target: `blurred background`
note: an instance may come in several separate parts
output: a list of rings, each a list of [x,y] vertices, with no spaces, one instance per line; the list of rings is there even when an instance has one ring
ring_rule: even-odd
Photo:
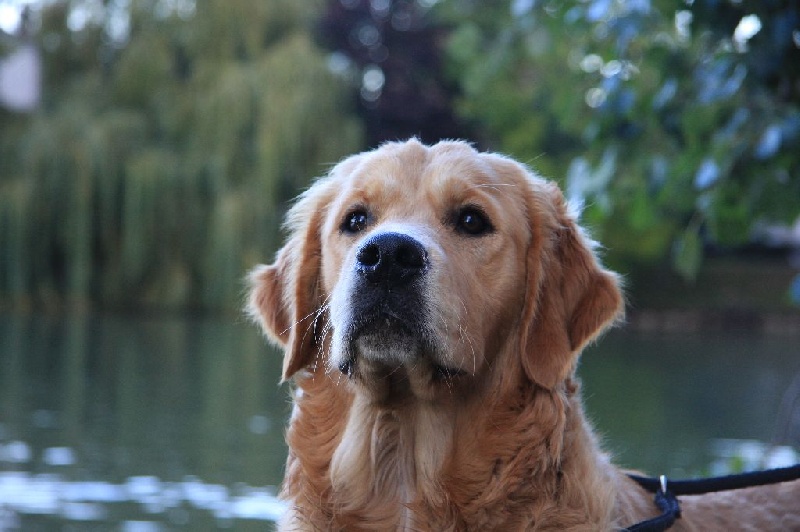
[[[494,2],[458,0],[0,0],[0,530],[81,530],[262,529],[281,511],[275,496],[285,458],[283,428],[289,409],[287,389],[278,386],[280,356],[242,316],[245,272],[256,264],[270,262],[283,237],[278,226],[292,198],[343,156],[396,139],[465,138],[482,148],[507,153],[561,184],[570,200],[583,206],[583,222],[603,245],[604,263],[624,274],[630,303],[629,322],[584,353],[581,371],[589,413],[619,463],[655,474],[694,476],[797,463],[800,426],[800,7],[794,0],[510,0]]]

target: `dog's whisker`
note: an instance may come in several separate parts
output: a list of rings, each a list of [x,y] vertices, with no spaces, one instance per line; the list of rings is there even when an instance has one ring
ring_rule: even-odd
[[[513,183],[478,183],[465,188],[470,190],[486,188],[500,191],[499,190],[503,187],[508,187],[515,188],[518,186]]]
[[[468,317],[469,313],[468,309],[465,302],[464,302],[463,298],[459,296],[458,299],[461,305],[464,310],[464,313],[465,317]]]
[[[445,334],[449,333],[449,322],[441,313],[437,313],[437,316],[443,325],[445,330]]]
[[[470,336],[465,331],[462,325],[462,319],[468,318],[469,312],[467,306],[462,297],[458,297],[458,300],[464,311],[464,315],[458,322],[459,337],[462,344],[465,344],[469,346],[472,357],[473,365],[473,375],[477,375],[477,356],[475,347]],[[481,352],[481,356],[484,362],[486,362],[485,354]]]
[[[473,342],[469,335],[466,334],[462,326],[459,323],[459,328],[460,336],[462,343],[466,343],[470,350],[472,356],[473,366],[473,370],[472,374],[475,375],[477,374],[477,357]],[[485,359],[485,355],[483,358]]]
[[[450,395],[454,394],[453,393],[452,382],[452,377],[449,371],[445,370],[444,373],[444,381]]]
[[[301,323],[313,315],[314,319],[309,323],[304,332],[302,340],[305,341],[310,330],[312,332],[312,336],[316,342],[317,338],[316,337],[316,322],[320,315],[327,310],[327,305],[328,304],[324,303],[313,312],[309,314],[304,318],[296,323],[295,325]]]
[[[512,196],[509,189],[518,187],[517,185],[512,183],[482,183],[471,186],[470,189],[488,189],[492,190],[496,192],[500,195],[504,197],[511,198]]]
[[[471,336],[465,333],[465,337],[470,347],[473,357],[474,368],[474,372],[477,372],[476,362],[477,356],[475,348]],[[479,352],[483,362],[488,362],[486,355],[481,349],[477,352]],[[467,314],[468,314],[467,306],[461,297],[460,299],[462,306]]]
[[[393,375],[401,369],[402,369],[402,364],[398,364],[392,371],[387,374],[384,378],[387,378]]]
[[[313,316],[315,320],[322,312],[328,309],[328,302],[332,296],[329,295],[323,302],[321,305],[313,310],[305,316],[299,319],[293,323],[288,327],[282,331],[281,331],[279,335],[282,336],[289,332],[295,327],[300,324],[304,322]]]
[[[319,343],[319,348],[318,350],[321,355],[324,347],[324,344],[329,334],[332,329],[332,325],[330,320],[326,320],[323,326],[321,333],[321,337]]]

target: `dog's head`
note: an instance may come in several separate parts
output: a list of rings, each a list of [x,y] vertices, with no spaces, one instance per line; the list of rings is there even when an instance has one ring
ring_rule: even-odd
[[[289,239],[272,266],[261,266],[252,271],[249,310],[274,340],[285,347],[284,380],[302,370],[339,375],[375,400],[407,398],[433,399],[460,390],[477,389],[489,373],[518,371],[540,386],[551,389],[570,376],[580,349],[621,314],[622,301],[616,276],[600,267],[590,244],[570,214],[559,189],[506,157],[478,152],[461,142],[444,142],[428,147],[413,141],[392,144],[344,160],[303,194],[288,215]]]

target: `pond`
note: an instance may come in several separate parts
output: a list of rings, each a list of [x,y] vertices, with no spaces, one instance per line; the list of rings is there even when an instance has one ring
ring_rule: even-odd
[[[279,386],[280,357],[250,324],[233,318],[84,316],[69,318],[0,315],[0,530],[114,530],[146,532],[184,528],[262,530],[281,512],[276,496],[286,453],[282,429],[290,409],[286,386]],[[779,413],[783,395],[800,372],[797,335],[767,335],[743,332],[645,333],[617,330],[586,351],[580,369],[588,413],[618,463],[652,473],[679,477],[790,464],[798,459],[796,447],[767,445],[786,433],[797,446],[797,435],[788,415]]]

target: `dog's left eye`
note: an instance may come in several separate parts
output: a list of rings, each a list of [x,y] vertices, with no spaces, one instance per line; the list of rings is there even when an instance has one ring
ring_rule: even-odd
[[[363,230],[368,225],[368,215],[364,210],[358,209],[346,215],[343,221],[341,228],[342,231],[348,233],[357,233]]]
[[[479,236],[493,231],[493,228],[488,218],[484,212],[478,208],[473,206],[466,206],[458,212],[455,225],[458,231],[471,236]]]

